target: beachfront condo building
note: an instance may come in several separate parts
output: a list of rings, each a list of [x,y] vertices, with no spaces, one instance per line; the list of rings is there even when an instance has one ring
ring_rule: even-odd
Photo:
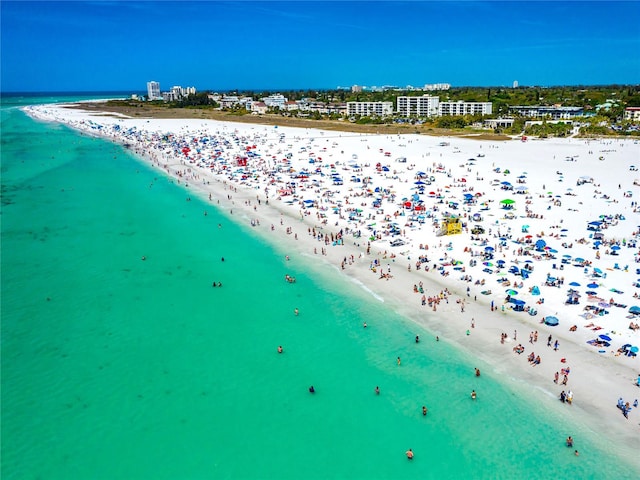
[[[147,97],[149,101],[156,100],[161,100],[162,98],[159,82],[155,81],[150,81],[148,82],[147,83]]]
[[[458,101],[456,102],[441,102],[438,106],[438,116],[451,116],[474,115],[492,115],[492,102],[470,102]]]
[[[284,110],[288,99],[281,94],[273,94],[268,96],[261,99],[267,107],[272,108],[279,108]]]
[[[627,120],[636,121],[640,120],[640,107],[626,107],[624,113],[624,119]]]
[[[579,116],[583,116],[585,110],[581,107],[569,106],[509,106],[509,112],[523,117],[536,118],[549,118],[553,120],[568,119],[574,118]]]
[[[409,116],[428,117],[434,116],[438,114],[439,97],[427,95],[426,94],[422,96],[401,96],[397,97],[397,113],[402,116],[409,117]]]
[[[350,116],[354,115],[371,116],[384,116],[393,114],[393,102],[347,102],[347,115]]]

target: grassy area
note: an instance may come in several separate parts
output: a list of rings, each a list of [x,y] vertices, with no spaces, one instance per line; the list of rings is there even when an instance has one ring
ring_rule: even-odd
[[[381,125],[360,125],[346,121],[306,119],[269,114],[261,115],[241,114],[210,109],[180,108],[169,108],[153,105],[138,104],[137,106],[111,102],[83,103],[83,110],[98,112],[106,112],[141,118],[162,118],[166,119],[177,118],[183,119],[188,118],[217,120],[222,121],[266,125],[273,125],[303,128],[312,128],[333,131],[361,133],[388,134],[422,134],[436,136],[451,136],[466,137],[481,140],[509,140],[513,138],[506,135],[498,135],[487,132],[472,132],[465,129],[453,130],[436,128],[426,125],[387,124]]]

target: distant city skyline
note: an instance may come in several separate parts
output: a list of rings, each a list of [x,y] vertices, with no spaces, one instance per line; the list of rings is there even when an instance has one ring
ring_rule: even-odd
[[[496,1],[428,2],[415,1],[393,2],[282,2],[260,1],[218,2],[128,2],[36,2],[3,0],[0,4],[1,88],[3,92],[86,91],[144,91],[148,81],[157,80],[166,91],[175,85],[194,85],[199,91],[333,89],[338,87],[386,85],[421,87],[433,83],[449,83],[453,88],[461,86],[513,86],[515,78],[520,86],[640,84],[640,2],[500,2]]]

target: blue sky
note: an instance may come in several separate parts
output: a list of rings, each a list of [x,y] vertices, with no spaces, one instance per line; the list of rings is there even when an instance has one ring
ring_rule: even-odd
[[[163,90],[178,85],[214,90],[243,89],[320,89],[354,85],[415,85],[444,82],[457,86],[509,86],[517,79],[520,85],[640,84],[640,2],[445,1],[441,2],[328,1],[324,2],[290,1],[185,2],[153,1],[34,2],[1,0],[1,91],[145,91],[147,80],[159,81]]]

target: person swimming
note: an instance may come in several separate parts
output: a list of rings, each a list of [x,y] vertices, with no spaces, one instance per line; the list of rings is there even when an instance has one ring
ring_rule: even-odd
[[[476,390],[472,390],[471,395],[471,399],[475,400],[477,395],[475,391]]]
[[[283,353],[283,348],[282,346],[278,346],[277,351],[279,353]]]
[[[566,443],[567,447],[572,447],[573,445],[573,440],[571,436],[570,436],[566,439]]]
[[[427,414],[427,408],[426,406],[422,406],[422,412],[423,416],[426,416]]]
[[[309,387],[309,392],[311,393],[315,393],[315,390],[313,385]]]
[[[376,386],[374,392],[375,390],[375,392],[378,396],[380,393],[380,391],[379,386]]]
[[[414,455],[412,451],[412,449],[410,449],[405,453],[408,459],[411,460],[413,459]]]
[[[415,338],[415,343],[419,343],[420,339],[419,341],[419,337],[417,334]]]

